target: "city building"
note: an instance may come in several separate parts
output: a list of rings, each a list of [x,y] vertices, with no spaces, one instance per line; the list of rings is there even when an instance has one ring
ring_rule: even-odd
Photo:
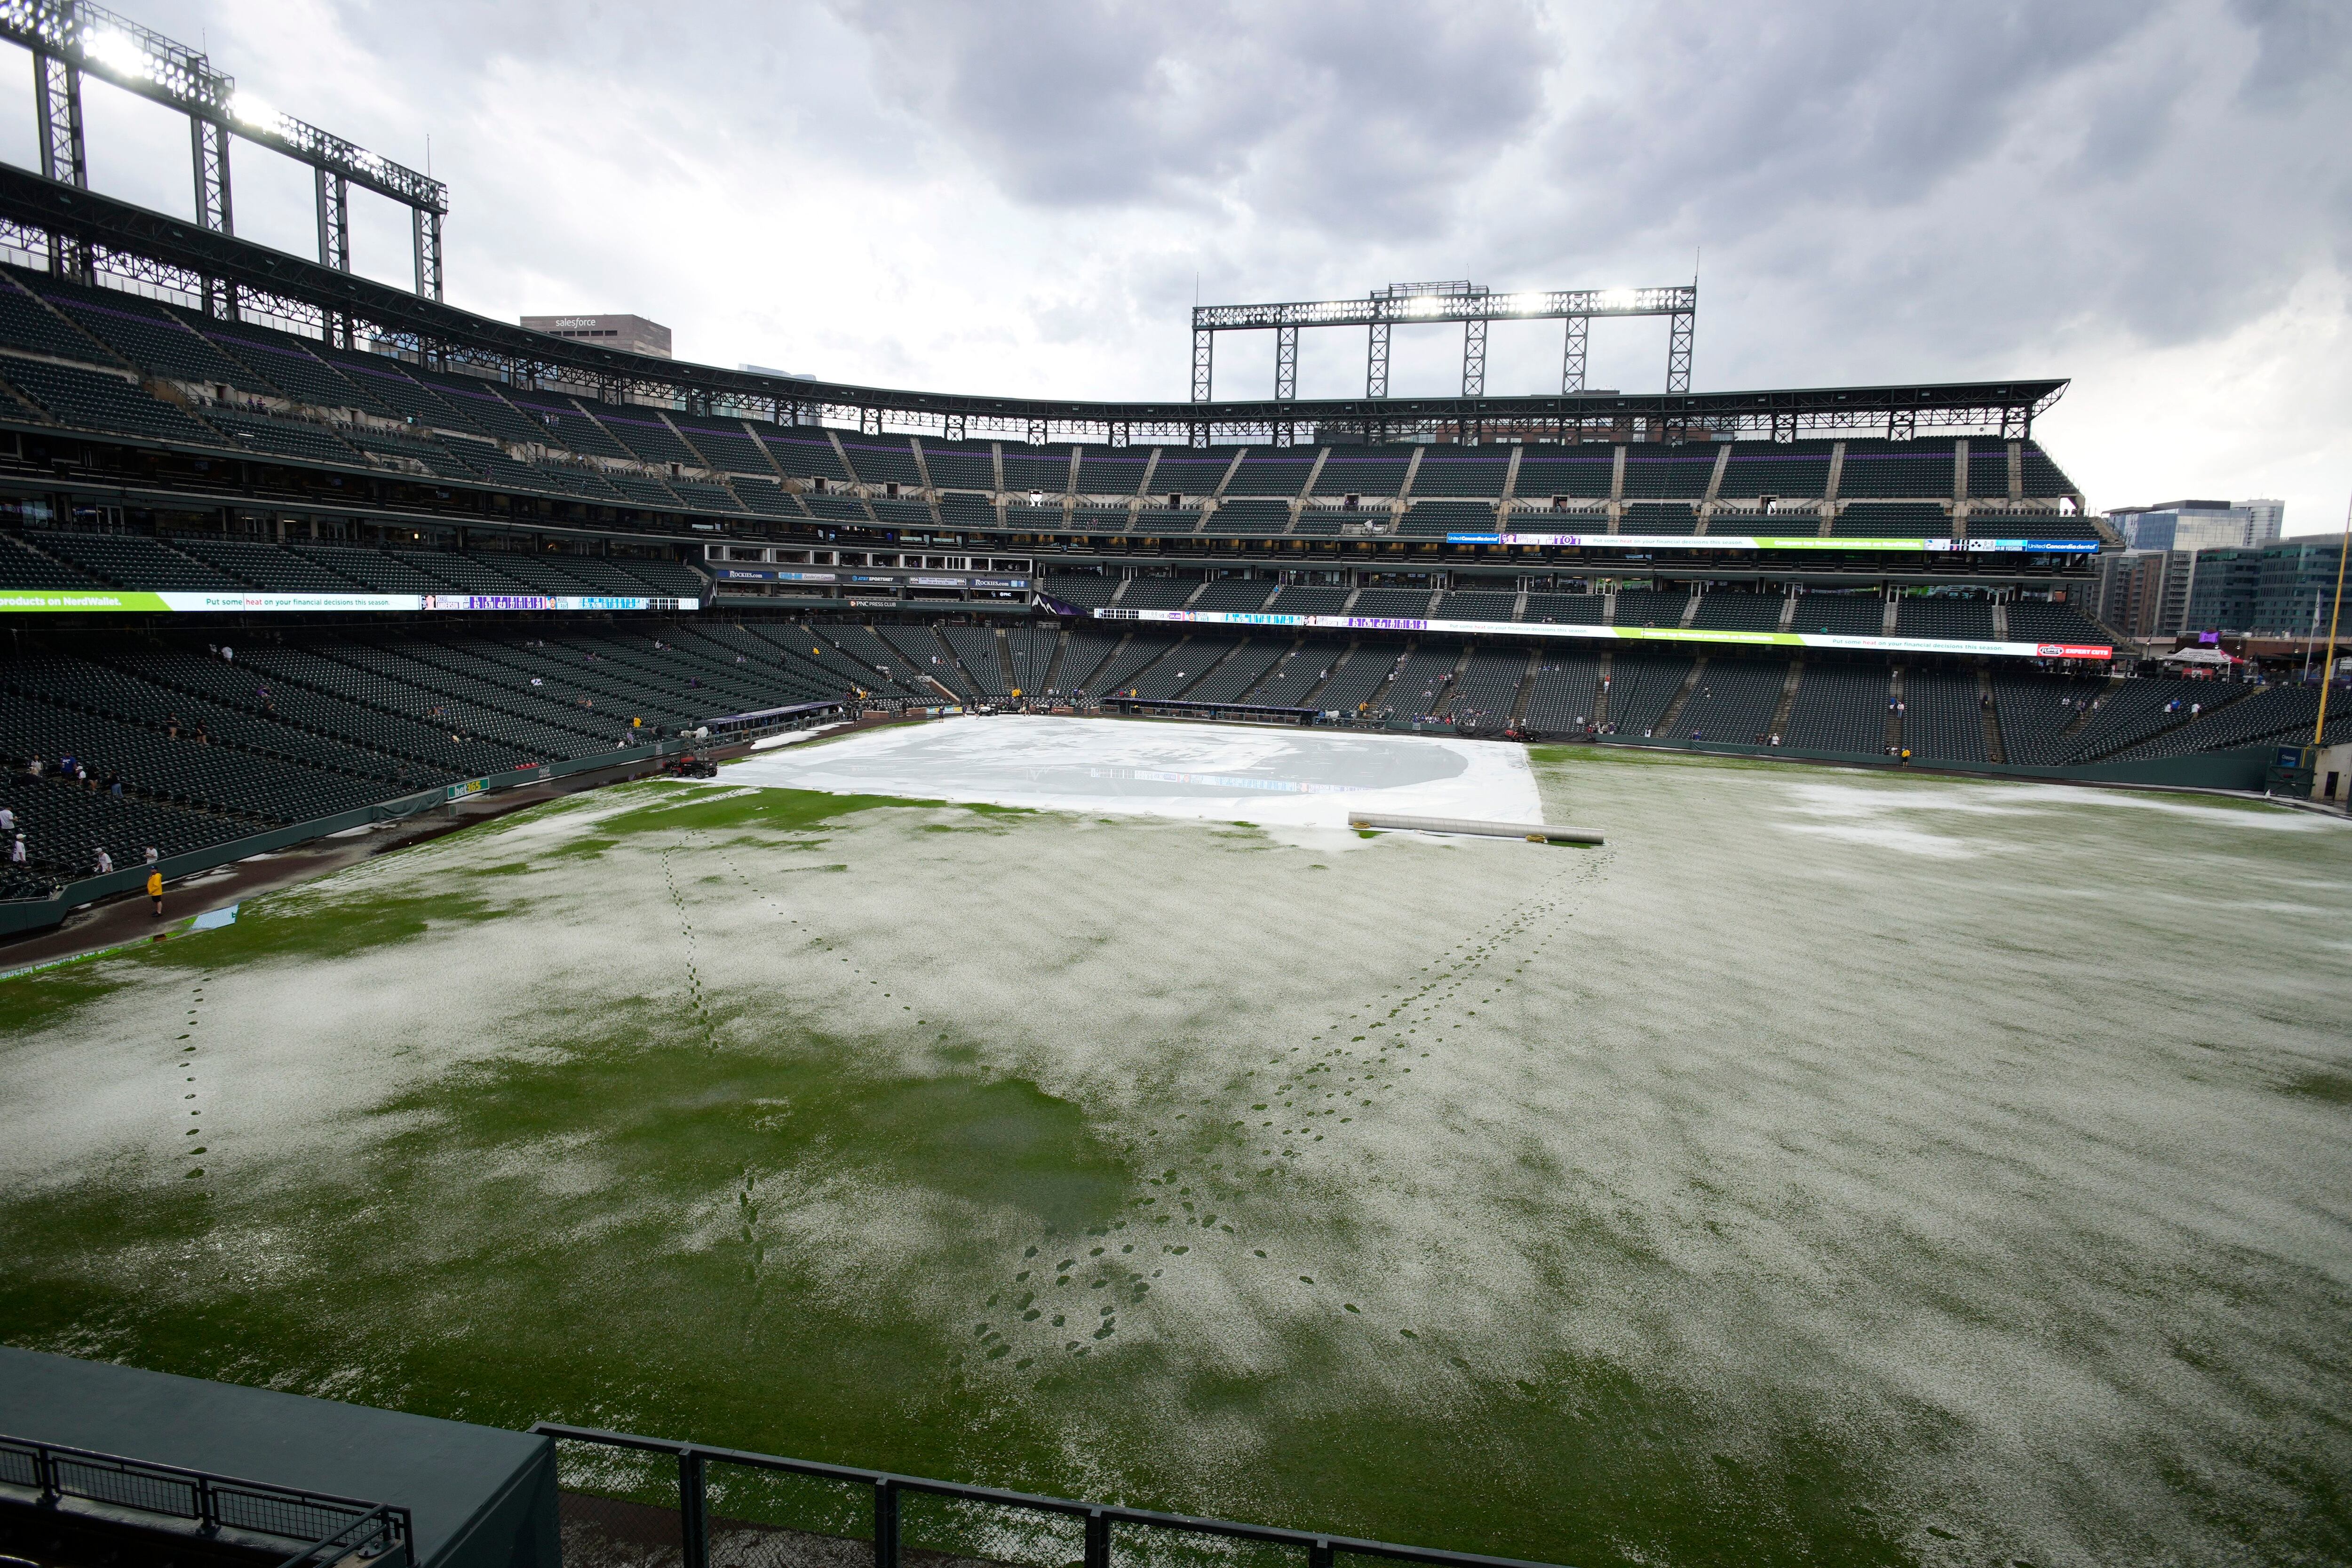
[[[2180,500],[2143,507],[2116,508],[2106,514],[2133,550],[2194,551],[2221,547],[2259,547],[2277,541],[2283,532],[2284,502],[2276,500],[2257,500],[2236,502],[2214,500]]]
[[[2186,578],[2183,611],[2177,630],[2181,636],[2200,632],[2237,633],[2273,637],[2327,637],[2342,546],[2340,538],[2316,536],[2284,540],[2255,548],[2216,548],[2195,551],[2179,574]],[[2352,634],[2351,625],[2339,629]]]
[[[2142,639],[2177,633],[2193,554],[2158,550],[2129,550],[2101,557],[2094,595],[2096,619],[2118,633]]]
[[[2338,576],[2342,538],[2314,536],[2283,541],[2261,551],[2262,563],[2254,630],[2259,634],[2326,638]]]
[[[560,337],[590,341],[598,346],[667,359],[672,357],[672,333],[670,328],[635,314],[524,315],[519,323],[525,329]]]

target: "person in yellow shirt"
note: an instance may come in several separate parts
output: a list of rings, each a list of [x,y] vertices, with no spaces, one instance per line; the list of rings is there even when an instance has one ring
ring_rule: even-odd
[[[151,868],[146,882],[146,890],[152,902],[152,912],[154,917],[159,918],[163,914],[163,881],[159,868]]]

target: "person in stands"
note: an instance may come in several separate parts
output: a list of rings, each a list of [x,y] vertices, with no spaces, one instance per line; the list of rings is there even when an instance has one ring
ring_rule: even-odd
[[[101,875],[110,873],[114,868],[113,862],[103,846],[96,847],[94,858],[94,873]]]
[[[159,862],[160,858],[159,849],[153,846],[148,846],[144,850],[144,863],[151,867],[156,866]]]
[[[13,810],[5,805],[0,805],[0,834],[13,833],[16,824]]]
[[[161,918],[163,913],[163,881],[159,869],[151,868],[146,882],[146,891],[152,901],[153,918]]]
[[[27,863],[27,851],[24,835],[21,832],[15,834],[9,853],[10,864],[21,867]]]

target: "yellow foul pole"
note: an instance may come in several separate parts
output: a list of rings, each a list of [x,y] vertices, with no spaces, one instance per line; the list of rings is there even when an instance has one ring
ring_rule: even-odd
[[[2339,560],[2326,658],[2322,672],[2322,689],[2312,744],[2316,747],[2323,743],[2328,698],[2334,669],[2347,556],[2352,554],[2352,505],[2347,505],[2346,527],[2339,549]]]

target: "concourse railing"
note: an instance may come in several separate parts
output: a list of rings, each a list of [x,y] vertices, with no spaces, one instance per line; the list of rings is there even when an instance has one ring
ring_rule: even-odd
[[[44,1509],[63,1510],[68,1503],[93,1506],[71,1510],[94,1521],[142,1523],[156,1519],[191,1527],[201,1537],[242,1536],[300,1544],[279,1568],[309,1568],[354,1554],[392,1566],[413,1562],[415,1533],[410,1510],[30,1440],[0,1436],[0,1500],[17,1490],[34,1495],[21,1500]]]
[[[817,1560],[804,1550],[809,1535],[856,1542],[860,1526],[871,1536],[874,1568],[907,1568],[910,1552],[930,1563],[1040,1563],[1054,1568],[1111,1568],[1115,1552],[1127,1560],[1267,1563],[1290,1560],[1298,1568],[1336,1568],[1341,1557],[1465,1568],[1551,1568],[1526,1561],[1134,1509],[542,1422],[530,1430],[558,1440],[560,1475],[568,1456],[572,1475],[565,1482],[568,1519],[614,1535],[613,1563],[645,1563],[648,1547],[667,1557],[672,1516],[681,1568],[712,1568],[714,1538],[722,1538],[719,1559],[730,1568],[757,1568]],[[936,1544],[907,1542],[905,1506],[919,1498],[948,1504],[947,1534]],[[794,1479],[832,1484],[828,1496],[787,1500],[764,1481]],[[567,1528],[566,1561],[584,1568],[600,1555],[592,1548],[578,1552]],[[1271,1558],[1234,1552],[1251,1543],[1277,1550]],[[1193,1552],[1152,1552],[1150,1544],[1195,1547]],[[762,1551],[762,1535],[779,1538]],[[600,1496],[575,1481],[602,1487]]]

